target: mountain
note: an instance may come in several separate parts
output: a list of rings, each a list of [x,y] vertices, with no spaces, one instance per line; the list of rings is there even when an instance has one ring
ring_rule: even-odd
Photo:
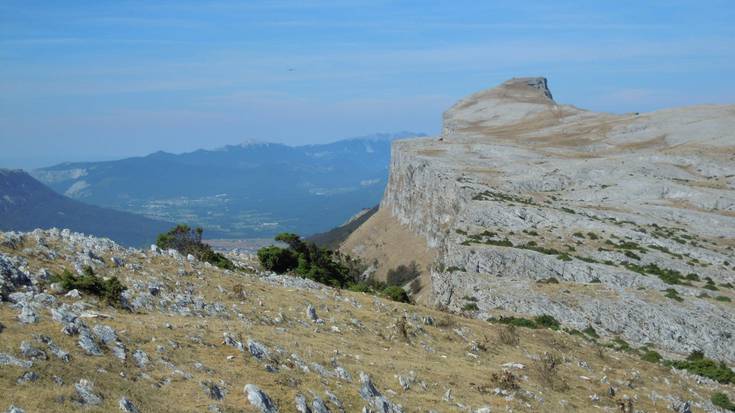
[[[519,78],[464,98],[444,113],[443,133],[439,137],[394,142],[388,185],[378,211],[351,234],[341,249],[371,262],[378,258],[378,277],[397,265],[414,259],[425,270],[416,295],[422,302],[455,311],[471,308],[470,315],[483,320],[493,317],[551,315],[568,328],[581,331],[590,328],[603,338],[623,340],[628,346],[684,355],[694,350],[730,364],[735,363],[735,289],[735,105],[706,105],[630,114],[595,113],[555,102],[544,78]]]
[[[42,184],[23,171],[0,169],[0,230],[28,231],[38,228],[67,228],[80,232],[110,238],[122,244],[134,246],[141,246],[154,242],[157,234],[169,228],[171,224],[124,212],[89,205],[58,194]]]
[[[225,270],[175,254],[126,249],[111,242],[64,231],[41,231],[23,234],[0,233],[0,409],[9,412],[260,412],[387,412],[724,412],[711,403],[733,394],[732,376],[723,375],[721,383],[675,369],[647,353],[645,361],[633,348],[623,348],[619,342],[587,339],[578,331],[554,328],[553,320],[545,319],[550,328],[517,327],[446,313],[431,308],[390,301],[373,295],[336,289],[305,279],[261,271],[252,256],[227,254],[246,271]],[[117,308],[88,289],[68,291],[63,285],[48,282],[48,271],[55,272],[89,266],[100,279],[117,279],[124,288]]]
[[[328,231],[312,235],[306,240],[312,242],[321,247],[331,249],[338,249],[339,247],[349,236],[353,232],[379,210],[377,205],[372,208],[362,210],[357,214],[341,225]]]
[[[58,192],[75,199],[101,206],[124,210],[163,220],[201,225],[212,235],[222,238],[248,238],[267,237],[285,231],[307,234],[322,232],[338,225],[359,210],[377,204],[383,192],[387,178],[391,141],[420,135],[408,132],[393,134],[380,134],[343,140],[328,144],[290,147],[282,144],[253,142],[227,146],[214,150],[202,150],[181,154],[159,152],[146,156],[106,162],[67,163],[33,171],[34,176]]]

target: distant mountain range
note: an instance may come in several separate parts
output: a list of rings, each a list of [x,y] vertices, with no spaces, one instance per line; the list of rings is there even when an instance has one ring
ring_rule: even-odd
[[[157,234],[169,228],[172,224],[129,213],[89,205],[58,194],[38,181],[22,170],[14,170],[0,169],[0,231],[28,231],[38,228],[68,228],[75,231],[110,238],[124,245],[140,247],[153,242]]]
[[[245,238],[268,237],[285,230],[305,235],[326,231],[341,224],[357,211],[378,204],[387,181],[391,141],[425,135],[408,132],[391,134],[379,134],[343,140],[328,144],[310,145],[292,147],[283,144],[250,142],[211,150],[202,150],[181,154],[158,152],[145,156],[102,162],[66,163],[33,171],[32,175],[62,195],[96,205],[141,214],[151,218],[172,222],[181,222],[204,226],[207,236],[222,238]]]

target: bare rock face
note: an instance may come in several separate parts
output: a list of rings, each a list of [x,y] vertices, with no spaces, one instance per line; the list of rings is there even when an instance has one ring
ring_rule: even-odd
[[[735,363],[735,310],[729,299],[735,299],[735,111],[735,105],[685,107],[644,114],[617,115],[591,112],[554,102],[545,78],[520,78],[464,98],[445,112],[442,137],[394,142],[390,177],[380,209],[425,240],[439,255],[431,270],[432,301],[459,312],[473,296],[478,309],[472,315],[484,319],[504,312],[528,315],[551,314],[567,327],[581,329],[591,326],[607,337],[618,336],[637,346],[652,343],[662,350],[683,354],[697,349],[717,359]]]

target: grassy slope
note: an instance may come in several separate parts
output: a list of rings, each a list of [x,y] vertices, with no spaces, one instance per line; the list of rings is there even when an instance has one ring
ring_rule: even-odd
[[[33,370],[42,377],[34,384],[17,385],[15,380],[24,370],[7,366],[0,369],[1,410],[13,403],[29,411],[76,411],[79,407],[72,402],[73,384],[83,377],[93,381],[106,402],[100,407],[84,409],[89,412],[118,411],[117,400],[124,394],[143,411],[176,412],[200,412],[216,402],[208,399],[199,383],[205,380],[224,381],[228,394],[220,404],[224,411],[252,411],[241,389],[248,383],[257,384],[274,399],[282,411],[294,411],[293,398],[298,393],[333,391],[345,404],[347,412],[359,411],[365,403],[358,395],[360,370],[371,374],[378,389],[409,411],[459,411],[455,403],[476,408],[490,404],[494,411],[504,411],[507,405],[515,411],[596,411],[604,405],[613,408],[624,395],[635,399],[635,410],[660,411],[668,407],[667,401],[651,401],[651,392],[704,401],[716,390],[733,394],[732,386],[700,385],[661,366],[642,361],[627,354],[608,350],[581,338],[554,331],[517,329],[519,345],[504,345],[499,337],[505,327],[443,313],[426,308],[389,302],[366,295],[330,289],[300,290],[272,285],[252,275],[229,273],[194,264],[201,275],[177,276],[179,265],[173,258],[140,255],[130,261],[144,265],[144,271],[108,268],[101,273],[118,276],[129,286],[136,280],[147,280],[152,274],[171,288],[188,283],[209,302],[220,300],[243,316],[231,319],[172,316],[156,312],[133,314],[102,306],[96,310],[111,315],[112,319],[86,321],[91,326],[99,322],[115,327],[129,351],[142,347],[151,357],[152,363],[145,371],[134,366],[130,359],[124,364],[108,354],[98,358],[84,355],[74,339],[60,333],[60,325],[52,321],[48,313],[40,312],[41,322],[26,327],[14,320],[18,310],[5,303],[0,305],[0,319],[6,328],[0,335],[0,352],[19,355],[19,344],[35,333],[47,334],[72,355],[72,362],[67,365],[52,357],[47,361],[35,362]],[[272,349],[281,345],[289,354],[296,352],[307,362],[317,362],[328,367],[333,357],[354,376],[352,384],[282,366],[278,373],[268,373],[253,357],[221,343],[225,331],[260,340]],[[501,372],[506,362],[520,362],[527,367],[516,371],[521,389],[509,400],[494,394],[491,374]],[[556,380],[546,381],[537,358],[547,351],[563,357]],[[403,392],[395,375],[411,372],[428,385],[425,391],[418,384]],[[70,263],[28,257],[32,269],[43,267],[58,271]],[[306,321],[305,307],[313,303],[326,324],[316,325]],[[409,319],[406,340],[395,326],[404,314]],[[187,379],[159,362],[162,357],[193,377]],[[245,298],[238,298],[231,292],[236,284],[244,286]],[[469,356],[472,340],[486,349]],[[436,319],[434,327],[417,321],[428,315]],[[454,395],[451,404],[441,399],[449,387]],[[64,378],[63,386],[52,384],[52,374]],[[193,368],[196,361],[212,369],[208,372]],[[611,383],[618,391],[614,397],[606,396]],[[0,249],[3,253],[17,255],[19,250]],[[164,355],[156,352],[157,344],[165,347]],[[601,399],[595,403],[589,398],[596,393]],[[359,320],[363,327],[356,327],[351,320]],[[171,347],[171,340],[179,344],[178,350]],[[200,344],[190,338],[195,336],[202,338]],[[172,323],[173,329],[164,328],[164,323]],[[159,385],[168,377],[172,383]],[[274,321],[280,313],[284,321]],[[590,369],[579,366],[584,361]]]

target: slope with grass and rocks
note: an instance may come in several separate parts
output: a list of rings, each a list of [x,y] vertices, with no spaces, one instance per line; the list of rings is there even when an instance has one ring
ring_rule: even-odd
[[[389,182],[378,212],[350,236],[341,249],[369,260],[381,254],[408,261],[407,250],[429,249],[435,258],[424,264],[426,288],[419,301],[483,319],[491,317],[552,315],[566,327],[579,330],[592,326],[602,337],[623,339],[634,347],[651,346],[675,358],[697,350],[717,360],[735,364],[735,288],[735,105],[707,105],[621,115],[591,112],[555,102],[544,78],[519,78],[462,99],[445,113],[441,137],[394,142]],[[397,232],[414,241],[405,248],[384,248]]]
[[[734,399],[733,385],[700,376],[653,359],[646,361],[619,342],[604,345],[587,332],[560,329],[553,316],[524,321],[504,319],[488,322],[329,287],[301,278],[262,272],[254,256],[229,254],[237,270],[222,269],[172,251],[127,249],[111,241],[60,230],[39,230],[28,233],[0,233],[0,391],[3,411],[174,412],[452,412],[535,411],[724,411],[713,404]],[[119,285],[125,290],[109,293],[107,285]]]

